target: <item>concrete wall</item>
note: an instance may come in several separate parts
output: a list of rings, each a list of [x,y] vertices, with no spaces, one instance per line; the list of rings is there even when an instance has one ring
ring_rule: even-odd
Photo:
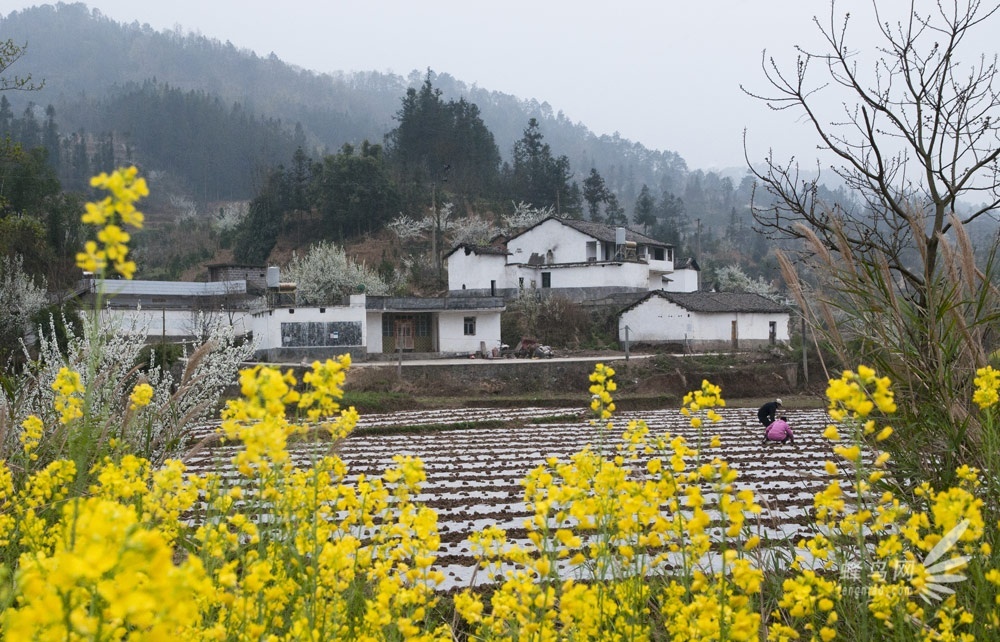
[[[681,269],[665,275],[670,280],[665,283],[661,281],[659,287],[650,287],[650,290],[658,289],[662,289],[669,292],[695,292],[699,290],[699,280],[700,275],[699,271],[691,269]]]
[[[209,281],[237,281],[242,280],[246,282],[248,290],[257,291],[262,291],[266,289],[266,266],[226,265],[214,265],[209,267]]]
[[[515,286],[506,282],[507,274],[505,270],[506,257],[502,255],[469,253],[463,247],[448,256],[448,284],[449,290],[459,292],[466,291],[470,294],[489,295],[492,281],[496,282],[497,291]]]
[[[594,367],[594,362],[539,359],[524,360],[518,359],[467,359],[466,363],[442,365],[413,365],[403,362],[402,375],[404,380],[428,390],[468,393],[472,389],[500,394],[522,394],[527,390],[540,390],[559,391],[578,397],[581,410],[589,403],[588,378]],[[392,361],[386,361],[384,365],[369,365],[348,375],[348,387],[354,382],[359,385],[364,381],[377,378],[396,379],[397,367]],[[619,369],[620,363],[614,366]]]
[[[770,344],[770,323],[775,322],[775,341],[782,344],[789,341],[789,315],[785,313],[749,313],[743,312],[703,313],[692,312],[660,297],[653,296],[619,316],[619,339],[624,342],[627,325],[629,341],[635,343],[676,343],[695,351],[732,349],[733,322],[737,325],[737,348],[743,349]]]
[[[532,253],[536,253],[543,257],[548,257],[551,251],[551,258],[545,258],[548,263],[563,263],[584,262],[588,261],[587,242],[594,239],[553,219],[549,219],[508,241],[509,263],[527,263]],[[603,260],[607,257],[600,256],[601,250],[599,246],[597,260]]]
[[[487,351],[499,346],[501,333],[500,312],[470,311],[466,312],[458,311],[448,311],[439,313],[438,320],[439,344],[441,353],[473,353],[481,351],[481,342]],[[475,319],[475,335],[465,335],[465,320],[468,316]]]
[[[382,353],[384,348],[383,344],[382,329],[382,312],[378,311],[366,311],[366,341],[367,353],[374,354]]]
[[[545,391],[558,393],[580,408],[581,416],[587,416],[589,376],[597,362],[538,359],[468,359],[464,363],[443,365],[419,365],[403,363],[401,378],[411,384],[449,394],[468,396],[474,391],[488,404],[490,395],[522,395],[531,391]],[[694,370],[665,373],[651,372],[643,360],[602,360],[617,371],[620,388],[619,406],[626,406],[629,402],[624,396],[625,389],[636,389],[645,394],[673,395],[678,403],[691,389],[697,389],[704,378],[722,386],[726,398],[759,397],[764,390],[769,394],[790,394],[798,388],[798,367],[795,363],[758,366],[748,369],[738,367],[722,371],[702,372]],[[370,384],[382,390],[387,382],[398,381],[399,371],[395,362],[388,361],[383,365],[367,365],[348,374],[347,388],[364,389]]]
[[[360,356],[364,354],[368,330],[364,295],[352,295],[348,306],[301,307],[276,308],[252,315],[252,328],[258,343],[258,358],[276,361],[298,361],[297,355],[341,354],[347,352]],[[309,355],[310,360],[318,357]]]
[[[105,308],[101,313],[102,326],[112,328],[127,334],[136,333],[146,333],[148,342],[169,341],[178,341],[204,335],[209,328],[221,325],[232,326],[236,335],[242,335],[251,331],[251,315],[247,312],[238,310],[201,312],[181,309],[157,309],[153,308],[139,309],[118,308],[110,309]]]
[[[543,290],[544,273],[549,273],[550,288],[554,291],[583,288],[610,288],[622,291],[644,291],[648,289],[648,267],[645,263],[631,262],[583,262],[585,263],[533,266],[521,264],[508,266],[508,280],[512,286],[520,288],[523,280],[523,290]]]

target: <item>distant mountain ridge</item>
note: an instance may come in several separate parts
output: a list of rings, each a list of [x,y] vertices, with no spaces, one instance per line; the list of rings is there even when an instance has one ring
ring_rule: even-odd
[[[101,101],[128,86],[152,79],[178,89],[204,91],[261,118],[276,119],[291,132],[298,125],[312,152],[331,153],[346,143],[356,145],[365,140],[382,144],[383,136],[395,126],[393,118],[408,87],[419,85],[427,71],[414,71],[407,77],[377,72],[321,74],[288,65],[273,55],[264,58],[249,50],[198,35],[154,30],[146,23],[120,24],[81,3],[60,3],[12,12],[0,19],[0,36],[28,46],[16,69],[46,83],[40,92],[18,92],[9,98],[16,111],[21,112],[30,101],[41,108],[54,104],[63,131],[104,132],[116,128],[100,108]],[[514,141],[520,138],[530,118],[536,118],[554,152],[568,157],[579,181],[595,166],[629,211],[643,183],[658,191],[682,191],[688,169],[684,160],[675,152],[650,150],[639,143],[615,136],[595,136],[584,124],[574,123],[550,105],[468,85],[443,72],[432,75],[434,85],[447,98],[463,97],[476,104],[505,158],[510,155]]]

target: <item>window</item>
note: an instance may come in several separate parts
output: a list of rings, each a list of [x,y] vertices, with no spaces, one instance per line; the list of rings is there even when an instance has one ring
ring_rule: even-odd
[[[415,322],[415,334],[419,337],[428,337],[431,333],[431,318],[430,314],[420,314],[412,316]]]
[[[541,272],[541,288],[551,288],[551,272]]]
[[[464,335],[469,336],[476,336],[476,317],[464,317]]]
[[[664,248],[653,248],[653,259],[661,261],[664,260],[665,255]]]

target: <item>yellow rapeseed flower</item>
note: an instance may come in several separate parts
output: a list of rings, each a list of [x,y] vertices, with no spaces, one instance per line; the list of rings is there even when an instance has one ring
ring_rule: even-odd
[[[150,404],[153,398],[154,390],[150,384],[144,382],[144,383],[137,384],[130,395],[131,407],[133,410],[139,408],[144,407]]]
[[[38,446],[41,440],[44,429],[44,424],[40,418],[35,415],[31,415],[22,422],[23,430],[19,438],[25,454],[32,460],[37,460],[37,454],[33,452]]]
[[[57,393],[54,402],[54,407],[60,415],[60,423],[67,424],[74,420],[83,416],[83,395],[85,391],[80,374],[68,368],[63,366],[58,373],[51,387]]]
[[[103,173],[91,179],[91,186],[109,191],[110,195],[99,201],[87,203],[81,221],[98,228],[97,239],[104,245],[100,247],[93,241],[87,241],[83,252],[77,254],[76,259],[77,266],[84,270],[92,272],[103,272],[110,263],[125,279],[131,279],[136,269],[135,263],[127,259],[130,235],[122,229],[121,225],[142,228],[145,216],[135,208],[135,202],[149,194],[145,179],[137,177],[138,170],[134,167],[119,169],[110,174]]]
[[[973,395],[973,402],[977,404],[983,410],[995,406],[1000,400],[1000,372],[990,366],[977,369],[974,381],[976,389]]]

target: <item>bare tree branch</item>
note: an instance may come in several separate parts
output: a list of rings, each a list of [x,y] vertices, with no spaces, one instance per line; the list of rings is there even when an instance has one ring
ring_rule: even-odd
[[[14,75],[11,79],[4,75],[8,69],[22,57],[28,45],[19,45],[10,38],[5,41],[0,41],[0,91],[15,90],[36,91],[43,87],[44,81],[37,84],[33,82],[30,74],[23,76]]]
[[[1000,106],[997,58],[965,53],[968,32],[994,19],[1000,6],[976,0],[935,0],[928,11],[917,6],[929,4],[912,0],[899,18],[889,19],[888,12],[899,12],[899,6],[872,3],[880,41],[857,50],[849,46],[850,14],[839,16],[833,1],[827,19],[813,18],[821,36],[823,50],[815,52],[798,47],[794,68],[789,72],[764,52],[761,65],[770,88],[769,94],[742,89],[776,110],[800,111],[818,135],[819,147],[835,159],[830,169],[861,204],[841,201],[821,189],[819,179],[802,180],[795,158],[782,164],[769,152],[762,166],[746,160],[763,190],[755,195],[754,214],[758,226],[772,238],[805,240],[798,225],[805,225],[828,250],[836,252],[840,235],[858,256],[874,265],[882,260],[904,282],[910,295],[919,303],[939,267],[939,241],[953,229],[953,220],[966,224],[989,214],[1000,205]],[[824,110],[832,96],[842,105],[842,118],[830,118]],[[817,63],[826,71],[819,75]]]

